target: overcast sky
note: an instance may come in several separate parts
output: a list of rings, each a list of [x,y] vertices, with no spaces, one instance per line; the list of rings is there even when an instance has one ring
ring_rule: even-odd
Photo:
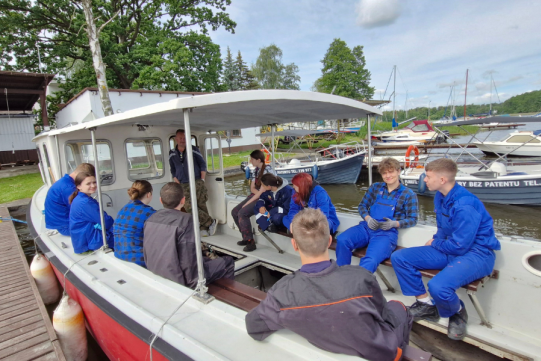
[[[248,65],[255,61],[261,48],[273,43],[282,49],[284,64],[293,62],[299,66],[301,79],[301,90],[310,90],[313,83],[321,74],[321,60],[334,38],[341,38],[351,47],[363,45],[368,69],[372,74],[371,84],[377,89],[374,99],[380,99],[389,79],[393,65],[397,65],[399,74],[396,87],[397,108],[403,109],[408,89],[408,108],[431,105],[445,105],[449,99],[450,87],[455,81],[458,91],[455,103],[463,105],[466,68],[470,71],[468,86],[468,103],[488,103],[490,99],[490,73],[494,78],[501,101],[520,93],[541,89],[541,1],[509,0],[472,1],[468,0],[437,1],[422,0],[233,0],[227,11],[237,24],[235,35],[219,30],[210,34],[213,40],[221,46],[223,55],[228,45],[235,54],[239,49]],[[492,99],[497,102],[495,90]],[[387,98],[393,89],[387,91]]]

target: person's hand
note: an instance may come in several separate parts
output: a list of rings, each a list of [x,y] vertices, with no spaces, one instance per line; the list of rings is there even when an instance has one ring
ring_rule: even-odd
[[[396,227],[400,224],[396,221],[394,221],[388,218],[384,218],[385,220],[385,221],[380,223],[379,225],[382,230],[389,230],[394,227]]]
[[[430,239],[425,245],[426,246],[431,246],[432,243],[434,239]]]
[[[179,184],[180,184],[179,180],[175,177],[174,178],[174,182],[178,183]]]
[[[367,216],[365,219],[365,220],[367,223],[368,227],[372,230],[376,230],[379,228],[379,224],[378,221],[377,221],[370,216]]]
[[[259,208],[259,212],[262,214],[265,214],[266,210],[266,208],[262,206],[262,207]]]

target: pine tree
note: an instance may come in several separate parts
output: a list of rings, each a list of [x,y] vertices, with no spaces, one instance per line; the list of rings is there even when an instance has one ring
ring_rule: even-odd
[[[224,69],[223,74],[223,81],[225,86],[228,91],[232,91],[239,90],[240,86],[240,74],[238,70],[237,65],[234,61],[229,47],[228,46],[226,58],[224,62],[223,69]]]
[[[242,56],[240,51],[238,51],[238,55],[236,61],[236,69],[238,76],[240,80],[239,84],[240,84],[239,90],[251,90],[258,89],[259,86],[254,76],[249,69],[245,62],[243,61]]]

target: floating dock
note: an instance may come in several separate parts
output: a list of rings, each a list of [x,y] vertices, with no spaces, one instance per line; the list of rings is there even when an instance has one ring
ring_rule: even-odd
[[[0,360],[24,361],[29,360],[56,360],[65,361],[65,358],[47,312],[34,281],[14,227],[12,221],[1,221],[0,226]],[[0,207],[0,218],[10,218],[7,207]]]

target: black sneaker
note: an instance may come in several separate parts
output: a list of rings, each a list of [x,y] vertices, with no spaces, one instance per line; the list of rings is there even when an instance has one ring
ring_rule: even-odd
[[[242,241],[238,241],[237,244],[238,245],[242,246],[246,246],[248,243],[248,241],[246,240],[240,240]]]
[[[409,312],[413,317],[415,321],[424,319],[430,321],[436,322],[440,319],[439,313],[436,306],[422,302],[417,301],[408,308]]]
[[[254,240],[249,240],[251,241],[247,241],[247,243],[245,247],[243,249],[244,252],[250,252],[255,250],[256,249],[256,245]]]
[[[468,315],[466,310],[463,304],[461,302],[462,309],[458,312],[449,318],[448,333],[448,338],[455,340],[463,340],[466,335],[466,328],[468,319]]]

